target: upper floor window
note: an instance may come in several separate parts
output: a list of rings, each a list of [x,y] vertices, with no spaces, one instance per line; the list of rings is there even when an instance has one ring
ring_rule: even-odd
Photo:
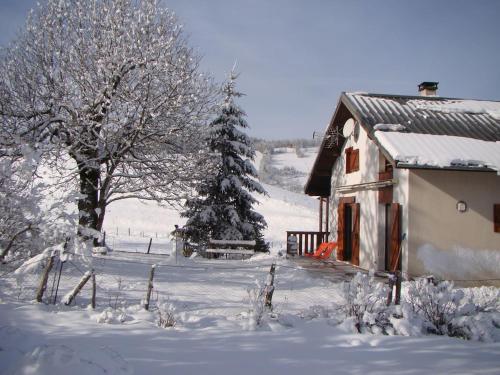
[[[346,173],[350,173],[352,172],[359,171],[359,149],[353,149],[353,147],[350,147],[345,150],[346,158]]]

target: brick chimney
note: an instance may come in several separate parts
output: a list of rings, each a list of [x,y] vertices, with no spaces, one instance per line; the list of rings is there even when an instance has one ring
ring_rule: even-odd
[[[422,83],[418,85],[418,88],[421,96],[436,96],[437,94],[438,86],[439,82],[422,82]]]

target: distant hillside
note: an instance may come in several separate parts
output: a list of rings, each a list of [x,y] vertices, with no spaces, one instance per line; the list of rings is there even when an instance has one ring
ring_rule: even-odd
[[[289,140],[279,140],[267,141],[258,139],[254,140],[258,153],[255,163],[259,173],[259,178],[262,183],[280,187],[293,192],[302,193],[309,174],[315,159],[319,146],[319,140],[307,140],[303,139]]]
[[[285,246],[286,230],[317,230],[317,200],[303,194],[303,188],[317,153],[317,145],[306,140],[269,141],[255,140],[256,148],[258,149],[254,164],[260,175],[260,179],[269,195],[263,196],[256,194],[255,197],[259,202],[255,209],[264,216],[268,224],[268,228],[265,232],[265,239],[270,242],[273,248],[279,250]],[[169,233],[173,230],[175,224],[182,226],[185,222],[185,218],[181,218],[178,212],[172,208],[162,207],[154,202],[141,202],[135,199],[129,199],[114,202],[108,207],[104,226],[107,231],[109,245],[118,247],[125,241],[138,241],[143,238],[142,250],[147,245],[149,238],[153,238],[153,246],[169,237]]]

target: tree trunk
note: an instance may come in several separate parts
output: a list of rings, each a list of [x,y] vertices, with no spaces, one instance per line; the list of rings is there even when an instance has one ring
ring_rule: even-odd
[[[99,230],[98,226],[99,222],[99,216],[96,210],[98,207],[98,189],[100,173],[98,168],[95,168],[85,165],[79,167],[80,187],[80,192],[83,196],[78,200],[79,220],[79,227],[78,234],[85,239],[90,239],[95,237],[84,230],[86,229]]]

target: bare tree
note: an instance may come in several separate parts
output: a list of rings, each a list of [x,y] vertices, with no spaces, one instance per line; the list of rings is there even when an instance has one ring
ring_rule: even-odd
[[[79,186],[79,234],[90,237],[92,230],[101,230],[107,205],[115,200],[133,197],[173,203],[186,195],[206,167],[205,148],[200,145],[200,135],[216,100],[216,92],[211,80],[199,72],[199,59],[188,46],[186,39],[173,13],[160,7],[155,0],[49,0],[30,14],[24,31],[2,54],[0,65],[0,114],[3,125],[2,132],[7,132],[18,142],[28,142],[34,147],[41,144],[50,145],[44,159],[68,181],[73,177]]]

